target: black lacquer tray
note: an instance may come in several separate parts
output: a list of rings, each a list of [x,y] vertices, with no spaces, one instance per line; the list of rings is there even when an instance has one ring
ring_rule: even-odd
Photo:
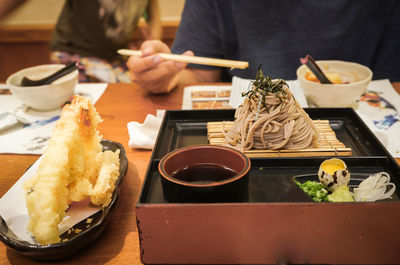
[[[160,177],[157,168],[159,160],[167,153],[182,147],[199,144],[208,144],[207,135],[207,122],[216,121],[226,121],[233,120],[234,110],[189,110],[187,111],[168,111],[163,122],[157,141],[139,202],[144,203],[166,203],[162,191]],[[363,174],[364,178],[371,174],[383,171],[391,172],[391,176],[395,176],[400,172],[397,164],[384,147],[358,116],[352,108],[311,108],[305,109],[312,119],[328,120],[338,139],[347,147],[352,147],[352,157],[341,157],[349,167],[350,172]],[[294,158],[252,158],[252,169],[250,173],[249,197],[248,202],[302,202],[310,200],[293,183],[292,179],[299,175],[312,175],[316,178],[319,166],[327,157],[321,157],[305,158],[298,157]],[[266,186],[287,187],[284,191],[269,193],[262,188]],[[264,190],[260,194],[259,189]],[[394,182],[399,181],[394,178]]]
[[[82,232],[76,233],[68,233],[68,231],[60,235],[61,241],[60,243],[44,245],[33,244],[19,239],[8,227],[5,221],[0,217],[0,239],[5,245],[30,258],[38,260],[54,260],[63,258],[71,255],[78,251],[96,239],[104,230],[109,220],[111,211],[114,209],[117,204],[119,191],[124,177],[126,175],[128,164],[126,153],[123,146],[119,143],[107,140],[102,140],[101,143],[103,147],[103,150],[111,150],[113,151],[120,150],[119,159],[120,157],[120,173],[110,204],[102,210],[88,217],[92,219],[90,223],[86,222],[86,219],[77,224],[73,227],[75,231],[78,229]]]
[[[291,202],[295,203],[312,202],[312,199],[299,188],[294,181],[298,181],[302,183],[308,180],[313,180],[318,181],[318,168],[325,158],[282,158],[268,159],[252,158],[252,167],[249,173],[249,185],[248,198],[243,200],[242,203],[248,203]],[[400,174],[399,169],[396,165],[391,163],[388,159],[383,157],[357,158],[346,158],[342,157],[351,172],[351,185],[359,184],[363,180],[372,174],[384,171],[389,173],[391,177],[391,181],[395,183],[396,187],[400,187],[399,178]],[[147,203],[168,203],[163,194],[161,183],[161,176],[158,171],[158,161],[153,161],[151,165],[147,181],[140,198],[140,203],[146,204]],[[395,193],[390,201],[399,201],[400,193],[400,188],[397,188]]]
[[[249,173],[248,197],[239,202],[213,203],[170,203],[164,197],[159,173],[157,169],[160,159],[169,152],[188,145],[207,144],[207,122],[234,120],[234,110],[203,110],[167,111],[162,124],[136,207],[137,218],[140,240],[142,261],[149,264],[166,263],[250,264],[259,263],[400,263],[400,254],[396,243],[400,236],[400,229],[396,223],[400,215],[400,168],[398,164],[352,108],[310,108],[305,110],[312,119],[328,120],[339,141],[352,149],[352,157],[338,157],[344,160],[352,176],[351,183],[356,184],[370,175],[383,171],[388,172],[396,186],[396,191],[392,198],[384,201],[368,203],[325,203],[315,202],[298,187],[295,181],[317,180],[318,168],[323,161],[332,157],[256,158],[251,159],[252,167]],[[370,251],[377,245],[381,246],[377,251]],[[386,230],[390,226],[390,233]]]
[[[189,110],[185,111],[170,111],[166,112],[165,120],[162,126],[157,143],[153,152],[153,159],[157,160],[167,153],[178,148],[190,145],[199,144],[208,144],[207,135],[207,122],[220,121],[229,121],[234,119],[234,110]],[[338,139],[347,147],[352,148],[352,157],[379,156],[387,156],[386,149],[380,143],[372,132],[368,128],[352,108],[307,108],[306,111],[313,120],[329,120],[331,128],[334,130]]]

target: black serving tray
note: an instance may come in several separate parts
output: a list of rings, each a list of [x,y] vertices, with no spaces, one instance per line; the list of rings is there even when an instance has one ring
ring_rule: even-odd
[[[399,187],[400,168],[397,163],[352,108],[309,108],[305,110],[312,119],[328,120],[338,139],[348,147],[352,148],[352,157],[341,157],[349,168],[350,173],[357,174],[358,179],[367,177],[372,174],[385,171],[390,173],[392,181]],[[168,203],[165,199],[162,191],[160,175],[157,168],[159,160],[167,153],[179,148],[191,145],[208,144],[207,135],[207,122],[233,120],[235,110],[189,110],[185,111],[167,111],[159,133],[138,203]],[[249,173],[249,198],[242,202],[308,202],[313,201],[297,187],[293,180],[301,176],[316,180],[319,166],[327,157],[298,157],[294,158],[251,158],[252,167]],[[392,200],[399,200],[400,191],[398,187]]]
[[[320,165],[326,158],[253,158],[251,160],[252,166],[249,175],[248,197],[238,203],[256,203],[291,202],[295,203],[314,202],[311,198],[298,187],[295,181],[302,183],[308,180],[313,180],[318,181],[317,173]],[[385,201],[399,201],[400,194],[399,183],[400,170],[398,166],[389,159],[382,157],[348,158],[342,157],[348,167],[351,174],[350,184],[354,186],[372,174],[384,171],[389,173],[391,177],[391,182],[396,184],[396,190],[391,199]],[[158,161],[154,160],[150,166],[148,174],[144,185],[142,191],[139,202],[143,204],[169,204],[164,196],[161,184],[161,176],[158,170]]]
[[[235,110],[231,109],[229,110],[195,110],[167,111],[153,152],[153,159],[158,160],[167,153],[181,147],[198,144],[208,144],[207,135],[207,122],[220,121],[230,121],[234,120],[234,114]],[[347,147],[352,148],[352,157],[379,156],[388,156],[386,149],[364,123],[352,108],[306,108],[305,110],[313,120],[329,120],[331,127],[336,134],[337,138]]]
[[[205,110],[167,111],[162,124],[136,206],[136,214],[140,243],[142,263],[148,264],[319,264],[400,264],[400,254],[397,242],[400,237],[400,229],[397,224],[400,217],[400,167],[352,108],[324,109],[305,109],[312,119],[328,120],[338,139],[352,150],[352,156],[338,157],[344,160],[352,176],[349,184],[356,184],[372,174],[384,171],[389,173],[392,181],[396,186],[396,191],[391,199],[374,202],[315,202],[299,188],[295,181],[318,180],[317,173],[320,165],[327,157],[252,158],[249,176],[248,197],[238,202],[229,201],[200,203],[168,202],[164,196],[158,166],[160,159],[169,152],[188,145],[208,144],[206,124],[211,121],[228,121],[234,119],[234,110]]]
[[[84,220],[74,226],[73,229],[80,229],[81,233],[68,233],[68,231],[60,235],[61,241],[60,243],[44,245],[34,244],[21,240],[9,229],[5,221],[0,217],[0,239],[5,245],[30,258],[38,260],[54,260],[63,258],[71,255],[78,251],[96,239],[103,231],[110,218],[110,214],[117,204],[119,192],[123,178],[126,174],[128,165],[126,154],[124,147],[119,143],[107,140],[102,140],[101,143],[103,147],[103,150],[111,150],[113,151],[120,150],[119,159],[120,157],[120,174],[116,184],[116,187],[112,195],[110,204],[102,210],[97,212],[91,216],[92,220],[89,224]]]

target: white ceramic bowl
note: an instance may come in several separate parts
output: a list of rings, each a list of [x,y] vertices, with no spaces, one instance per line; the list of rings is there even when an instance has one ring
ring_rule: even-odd
[[[26,68],[13,74],[7,78],[6,83],[12,94],[16,96],[23,103],[35,109],[45,111],[59,108],[63,106],[73,94],[78,81],[78,69],[56,80],[51,84],[39,86],[21,87],[21,81],[25,76],[33,80],[42,79],[64,67],[66,65],[60,64],[49,64],[47,65],[42,65]]]
[[[327,60],[325,61],[321,60],[316,62],[324,72],[328,72],[337,73],[343,82],[350,82],[345,84],[322,84],[307,80],[305,76],[308,69],[307,65],[302,65],[296,70],[297,78],[309,103],[314,104],[319,107],[352,107],[356,105],[360,97],[366,90],[372,78],[372,71],[367,67],[357,63],[343,61]]]

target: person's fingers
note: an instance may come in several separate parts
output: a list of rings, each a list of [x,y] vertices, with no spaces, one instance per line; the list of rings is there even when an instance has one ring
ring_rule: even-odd
[[[195,56],[194,55],[193,51],[189,50],[185,52],[181,55],[191,56]]]
[[[181,70],[182,70],[184,66],[182,63],[178,63],[171,61],[166,61],[161,63],[158,67],[143,71],[139,73],[133,73],[135,80],[142,82],[151,82],[154,80],[163,80],[173,76]]]
[[[169,84],[179,72],[185,68],[187,64],[182,62],[178,62],[166,60],[162,59],[159,55],[154,54],[142,57],[133,56],[128,60],[127,64],[131,71],[131,77],[132,81],[136,83],[145,89],[153,93],[163,93],[168,92]],[[194,55],[192,51],[187,51],[182,55],[192,56]],[[154,46],[144,46],[154,48]]]
[[[163,78],[170,75],[170,74],[174,74],[184,69],[187,64],[181,62],[167,61],[163,60],[160,56],[156,55],[152,55],[145,57],[140,58],[138,57],[131,57],[128,61],[128,66],[131,70],[132,74],[142,75],[141,79],[148,79],[147,76],[153,76],[154,79]],[[194,55],[192,51],[187,51],[182,55],[192,56]]]
[[[170,89],[170,84],[172,81],[174,77],[173,75],[172,77],[165,79],[161,80],[157,80],[153,85],[152,87],[147,90],[154,94],[161,94],[165,93],[170,92],[170,91],[172,87]]]
[[[150,40],[143,42],[143,43],[141,47],[142,57],[148,56],[153,54],[156,53],[170,53],[170,50],[168,46],[164,43],[158,40]]]
[[[149,70],[155,67],[163,61],[163,60],[160,56],[156,55],[150,56],[152,55],[143,57],[132,56],[127,60],[127,65],[130,70],[135,73],[138,73]],[[176,67],[181,70],[186,67],[186,63],[176,62]],[[191,51],[187,51],[182,55],[193,56],[195,54]],[[149,47],[150,50],[154,48],[154,46],[147,46],[145,47]]]
[[[171,77],[163,79],[153,79],[149,81],[143,81],[143,79],[139,80],[135,80],[133,76],[132,81],[136,83],[141,87],[146,90],[154,94],[157,94],[164,93],[168,92],[169,83],[170,83],[174,76],[172,75]]]
[[[127,64],[128,68],[133,72],[137,73],[148,70],[156,66],[164,60],[160,56],[154,54],[156,53],[170,53],[170,50],[166,44],[158,40],[150,40],[144,42],[141,47],[142,54],[140,57],[136,56],[132,56],[128,59]]]
[[[154,68],[164,60],[158,55],[149,55],[151,56],[142,57],[132,56],[128,59],[127,63],[127,67],[129,68],[132,73],[137,73],[137,74]]]
[[[181,70],[183,70],[187,65],[187,63],[180,62],[176,62],[176,67],[180,69]],[[183,53],[182,54],[182,55],[189,56],[194,56],[194,53],[191,51],[189,50]]]
[[[170,84],[174,78],[179,72],[180,68],[177,67],[176,63],[171,61],[167,61],[162,63],[162,68],[161,66],[141,73],[137,75],[133,74],[131,77],[132,81],[136,83],[144,89],[152,93],[156,94],[165,93],[169,92],[170,88]]]

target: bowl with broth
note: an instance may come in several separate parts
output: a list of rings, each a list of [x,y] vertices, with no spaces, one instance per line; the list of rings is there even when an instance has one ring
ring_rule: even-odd
[[[161,175],[161,181],[165,199],[169,202],[205,202],[209,203],[216,202],[238,202],[246,199],[248,195],[248,173],[251,167],[250,159],[243,153],[235,149],[221,146],[203,145],[194,145],[175,150],[167,154],[160,160],[158,168]]]
[[[367,89],[367,87],[371,80],[373,75],[372,71],[366,66],[353,62],[330,60],[315,61],[333,84],[321,84],[309,70],[306,65],[301,65],[297,70],[297,78],[309,104],[319,107],[356,107],[358,101],[362,95]]]

